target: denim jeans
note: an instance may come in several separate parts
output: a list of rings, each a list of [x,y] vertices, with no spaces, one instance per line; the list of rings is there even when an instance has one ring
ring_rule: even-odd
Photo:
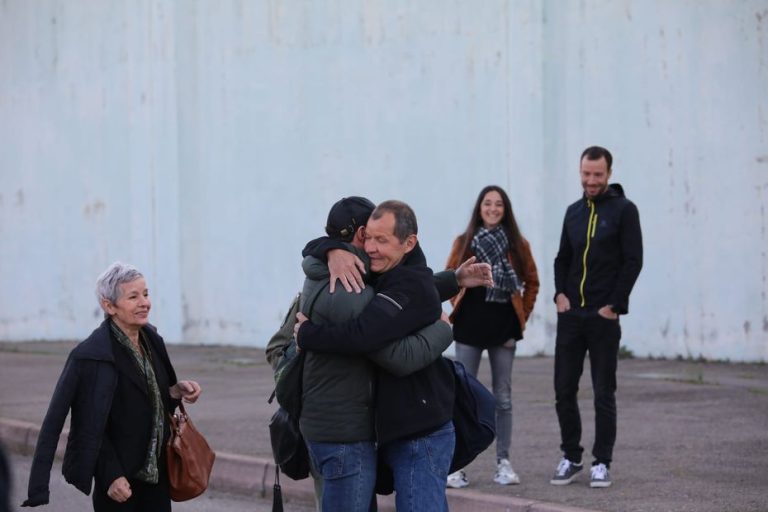
[[[496,459],[509,459],[509,451],[513,426],[512,402],[511,393],[511,374],[516,351],[516,347],[499,346],[487,348],[492,378],[492,389],[496,403],[496,428],[497,432],[496,445]],[[455,349],[456,357],[473,376],[477,376],[483,348],[468,345],[457,342]]]
[[[391,469],[394,475],[396,510],[400,512],[449,511],[446,496],[446,482],[455,446],[455,431],[453,423],[449,421],[432,433],[418,438],[393,441],[379,448],[379,455]]]
[[[572,309],[558,315],[557,334],[555,352],[555,379],[556,408],[561,432],[561,449],[567,458],[573,462],[580,462],[583,450],[581,443],[582,427],[577,397],[585,356],[589,354],[595,413],[595,438],[592,453],[596,461],[610,466],[616,435],[617,414],[615,401],[617,360],[621,333],[619,321],[603,318],[594,310]]]
[[[321,477],[322,481],[321,504],[321,512],[369,512],[374,498],[374,492],[376,477],[376,451],[374,442],[336,443],[327,443],[306,441],[313,471]]]

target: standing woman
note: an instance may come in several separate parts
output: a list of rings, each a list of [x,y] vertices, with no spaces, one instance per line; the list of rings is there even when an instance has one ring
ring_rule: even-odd
[[[503,189],[497,186],[487,186],[478,195],[467,230],[455,240],[446,267],[454,270],[470,256],[477,256],[477,261],[491,264],[494,287],[463,289],[451,300],[454,309],[451,316],[456,344],[456,357],[472,375],[477,375],[483,350],[487,350],[491,368],[493,393],[496,400],[496,421],[497,435],[496,446],[497,470],[493,480],[500,485],[519,484],[520,480],[508,460],[512,428],[511,374],[516,348],[516,342],[522,339],[526,322],[532,311],[539,287],[539,280],[529,244],[522,236],[515,219],[509,198]],[[449,475],[447,482],[448,487],[459,488],[469,485],[465,471],[461,470]]]
[[[85,494],[90,494],[93,485],[93,508],[95,512],[138,512],[142,511],[167,512],[171,509],[165,450],[170,431],[168,416],[182,400],[191,403],[196,401],[201,392],[199,383],[189,380],[178,381],[163,340],[149,322],[151,303],[144,276],[134,266],[115,262],[97,279],[96,290],[99,304],[104,312],[105,319],[91,335],[72,350],[60,376],[39,434],[29,481],[28,498],[22,506],[35,506],[48,504],[50,471],[61,431],[68,413],[72,411],[69,434],[62,470],[66,480]]]

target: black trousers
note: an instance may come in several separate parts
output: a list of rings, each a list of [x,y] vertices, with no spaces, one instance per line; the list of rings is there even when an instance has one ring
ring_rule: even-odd
[[[556,398],[556,407],[561,433],[561,448],[566,458],[575,463],[581,462],[583,449],[581,445],[582,426],[577,397],[585,356],[589,353],[595,412],[595,438],[592,452],[596,463],[603,463],[610,467],[616,436],[617,415],[615,398],[617,361],[621,331],[619,321],[607,319],[597,314],[596,310],[572,309],[566,312],[558,314],[557,335],[556,339],[554,383]]]
[[[165,457],[161,457],[160,464],[160,478],[158,484],[150,484],[133,479],[129,479],[132,495],[125,503],[119,503],[111,499],[107,494],[109,483],[105,486],[96,478],[92,497],[94,512],[171,512],[171,502]]]

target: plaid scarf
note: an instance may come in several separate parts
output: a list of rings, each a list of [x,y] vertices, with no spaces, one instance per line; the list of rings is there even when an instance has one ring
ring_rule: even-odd
[[[159,388],[151,359],[151,355],[148,345],[139,331],[139,341],[144,350],[142,354],[133,344],[128,337],[114,322],[110,322],[111,331],[115,336],[117,340],[132,356],[141,375],[146,378],[147,386],[153,413],[152,423],[153,428],[144,463],[135,476],[136,479],[152,484],[157,484],[159,480],[159,467],[158,463],[164,430],[164,409]]]
[[[475,234],[471,243],[471,250],[476,255],[478,262],[485,262],[491,264],[494,287],[486,289],[485,302],[507,303],[511,301],[511,295],[520,288],[520,282],[507,256],[509,249],[509,241],[503,227],[499,226],[490,230],[480,227]]]

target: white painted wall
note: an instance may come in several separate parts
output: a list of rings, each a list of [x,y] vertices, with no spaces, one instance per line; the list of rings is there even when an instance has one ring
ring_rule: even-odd
[[[452,240],[465,226],[477,191],[489,182],[506,186],[525,236],[531,241],[544,285],[521,353],[553,352],[552,266],[565,207],[579,196],[578,157],[584,146],[601,143],[615,154],[614,175],[640,209],[646,248],[645,266],[631,299],[631,314],[622,320],[625,345],[637,354],[768,360],[768,275],[766,203],[768,199],[768,0],[743,2],[682,0],[482,1],[206,1],[0,0],[0,286],[0,340],[83,338],[101,317],[92,292],[95,277],[115,258],[133,262],[147,274],[154,300],[153,320],[170,342],[265,344],[301,282],[299,253],[305,241],[321,233],[329,206],[342,195],[361,194],[377,201],[395,197],[411,203],[419,217],[422,243],[434,269],[442,268]]]

